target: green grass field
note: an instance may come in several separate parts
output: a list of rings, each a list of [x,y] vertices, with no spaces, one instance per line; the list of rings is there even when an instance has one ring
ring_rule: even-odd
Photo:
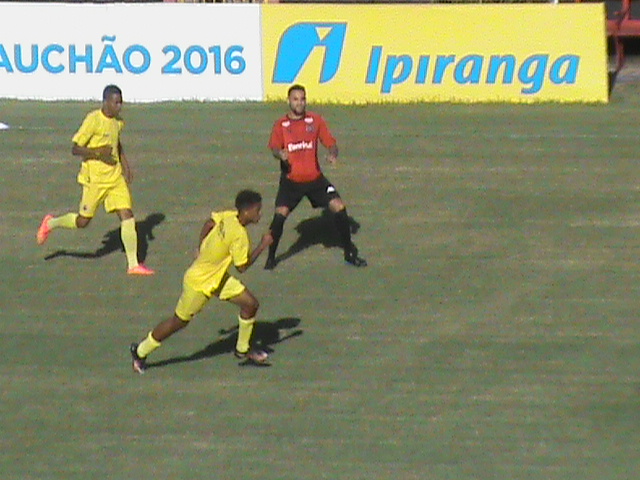
[[[70,139],[86,112],[97,104],[0,101],[0,120],[13,128],[0,132],[0,304],[0,480],[98,479],[451,480],[471,479],[602,480],[635,478],[640,468],[640,177],[638,141],[639,86],[628,84],[615,89],[609,105],[477,105],[309,106],[325,115],[341,145],[341,164],[324,171],[340,190],[360,228],[354,239],[371,266],[363,270],[347,267],[320,213],[303,203],[288,220],[279,253],[297,243],[303,247],[271,272],[262,270],[264,259],[241,277],[261,301],[257,334],[273,351],[271,368],[240,367],[231,354],[236,308],[212,301],[190,327],[169,340],[150,359],[153,366],[143,377],[131,372],[128,347],[173,310],[202,225],[212,209],[231,206],[236,192],[246,186],[264,193],[263,223],[250,231],[256,242],[271,220],[278,173],[266,145],[272,122],[285,110],[284,104],[175,104],[125,105],[125,148],[135,168],[134,205],[148,265],[159,271],[153,278],[127,278],[124,254],[118,249],[117,218],[100,211],[87,231],[54,231],[45,247],[36,247],[34,235],[43,214],[76,210],[80,193]]]

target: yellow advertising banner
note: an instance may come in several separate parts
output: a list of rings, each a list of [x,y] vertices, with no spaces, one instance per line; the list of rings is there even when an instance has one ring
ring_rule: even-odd
[[[604,3],[577,3],[570,4],[358,5],[313,5],[271,4],[262,6],[264,89],[266,101],[286,99],[286,90],[291,84],[300,83],[309,89],[314,102],[362,103],[373,102],[529,102],[548,101],[571,102],[608,102],[607,52]]]

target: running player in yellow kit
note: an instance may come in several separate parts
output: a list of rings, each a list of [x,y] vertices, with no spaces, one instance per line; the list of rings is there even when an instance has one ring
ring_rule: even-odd
[[[240,308],[238,337],[235,353],[236,357],[249,360],[255,363],[264,363],[267,359],[267,352],[250,349],[250,340],[259,303],[252,293],[237,279],[228,273],[232,263],[240,273],[247,270],[273,241],[270,233],[264,234],[259,245],[251,252],[249,238],[246,225],[258,223],[261,217],[262,199],[259,193],[249,190],[243,190],[236,195],[235,210],[212,212],[210,219],[206,221],[201,231],[198,256],[185,273],[183,281],[183,289],[172,317],[160,323],[139,343],[133,343],[130,347],[133,370],[138,373],[145,373],[147,356],[160,346],[162,342],[176,332],[187,326],[189,322],[205,305],[213,295],[220,300],[231,302]]]
[[[137,256],[137,235],[129,186],[132,180],[132,172],[124,152],[120,137],[124,122],[119,115],[122,107],[122,91],[115,85],[109,85],[104,89],[102,107],[89,113],[85,118],[80,128],[73,137],[72,154],[83,159],[77,179],[82,186],[82,197],[79,208],[79,213],[69,213],[56,217],[50,214],[44,217],[37,232],[36,238],[38,245],[43,245],[47,240],[52,230],[58,228],[76,229],[88,227],[98,207],[102,202],[107,213],[115,212],[121,221],[121,237],[128,263],[127,273],[131,275],[151,275],[155,272],[139,262]]]

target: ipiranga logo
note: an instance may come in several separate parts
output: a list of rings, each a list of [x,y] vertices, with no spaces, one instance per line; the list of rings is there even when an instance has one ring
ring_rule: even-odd
[[[330,81],[336,74],[339,68],[346,35],[347,23],[325,22],[305,22],[292,25],[283,33],[278,46],[273,75],[273,83],[291,83],[295,81],[314,49],[324,49],[324,54],[319,79],[320,84]]]
[[[357,48],[351,48],[344,54],[346,42],[347,22],[301,22],[290,25],[282,34],[279,40],[273,71],[273,84],[290,84],[296,81],[301,74],[307,79],[316,78],[319,85],[328,84],[338,89],[347,77],[352,82],[362,82],[362,87],[377,87],[377,94],[383,96],[393,96],[401,86],[406,90],[399,95],[406,95],[407,88],[419,93],[419,88],[441,96],[447,89],[458,88],[457,95],[464,91],[474,96],[474,90],[485,87],[499,93],[506,88],[518,88],[518,95],[539,96],[547,86],[574,86],[578,81],[582,59],[580,55],[572,52],[559,51],[555,53],[534,51],[515,54],[510,51],[487,51],[479,53],[453,49],[447,54],[432,51],[427,38],[419,51],[420,43],[410,42],[390,48],[383,43],[370,45],[369,52],[361,48],[366,41],[360,41]],[[361,56],[367,59],[366,66],[362,70]],[[359,31],[353,28],[353,36]],[[318,49],[322,56],[314,54]]]

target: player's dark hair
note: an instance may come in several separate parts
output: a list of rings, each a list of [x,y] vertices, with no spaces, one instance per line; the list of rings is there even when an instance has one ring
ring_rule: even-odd
[[[254,205],[261,202],[262,200],[260,193],[250,190],[241,190],[237,195],[235,201],[235,206],[238,211],[249,208]]]
[[[306,91],[305,87],[300,84],[295,84],[288,88],[287,97],[289,97],[291,93],[292,92],[297,90],[302,91],[306,96]]]
[[[111,95],[116,94],[122,96],[122,92],[120,88],[117,86],[112,84],[106,86],[103,91],[103,101],[106,101]]]

